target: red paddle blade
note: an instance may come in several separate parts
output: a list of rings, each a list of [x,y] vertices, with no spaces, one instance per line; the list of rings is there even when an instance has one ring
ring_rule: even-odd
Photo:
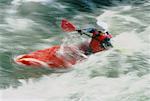
[[[71,32],[76,30],[75,24],[74,26],[71,22],[70,22],[65,19],[62,19],[61,26],[61,27],[63,30],[63,31],[67,32]]]

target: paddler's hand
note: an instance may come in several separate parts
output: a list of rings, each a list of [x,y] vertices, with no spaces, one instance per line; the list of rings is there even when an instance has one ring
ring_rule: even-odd
[[[104,43],[109,47],[113,47],[113,45],[111,43],[110,38],[106,37],[108,38],[105,38]]]
[[[77,31],[80,35],[84,34],[82,32],[82,30],[77,30]]]
[[[105,49],[107,49],[111,47],[112,49],[113,46],[110,41],[110,38],[105,38],[100,44],[101,47]]]

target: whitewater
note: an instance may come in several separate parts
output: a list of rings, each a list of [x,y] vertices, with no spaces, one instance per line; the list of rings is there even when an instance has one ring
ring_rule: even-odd
[[[2,77],[0,93],[0,101],[150,101],[150,33],[150,20],[149,22],[150,14],[150,2],[146,2],[138,5],[120,5],[101,9],[96,11],[96,14],[91,14],[79,12],[78,11],[79,15],[74,15],[71,19],[75,24],[79,24],[80,27],[85,27],[84,23],[89,22],[85,20],[91,19],[100,20],[107,22],[110,31],[113,36],[112,42],[114,47],[110,50],[97,53],[92,55],[86,60],[73,66],[72,70],[61,72],[53,72],[46,70],[35,70],[22,67],[16,65],[12,60],[14,56],[33,51],[46,48],[56,44],[62,44],[77,43],[87,39],[86,35],[82,37],[75,33],[67,33],[61,32],[61,29],[57,25],[60,22],[56,22],[56,26],[58,28],[53,27],[50,29],[47,23],[43,20],[33,20],[33,17],[29,15],[24,18],[24,12],[26,15],[27,11],[19,11],[19,7],[23,5],[29,7],[27,6],[31,6],[32,10],[39,7],[34,4],[41,5],[50,5],[54,7],[60,7],[61,11],[65,12],[64,10],[69,7],[53,0],[13,0],[8,7],[2,7],[0,17],[1,16],[3,20],[0,24],[0,49],[1,53],[0,58],[1,62],[0,63],[0,76]],[[18,15],[17,12],[21,12],[22,16]],[[54,20],[59,20],[62,18],[57,18]],[[83,20],[82,24],[79,23]],[[56,32],[53,35],[54,30]]]

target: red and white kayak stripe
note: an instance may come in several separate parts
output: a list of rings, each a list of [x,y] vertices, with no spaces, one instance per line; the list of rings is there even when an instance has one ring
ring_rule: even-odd
[[[18,56],[15,58],[14,59],[15,62],[20,65],[27,66],[38,66],[45,67],[49,67],[49,65],[45,62],[38,60],[34,58],[21,58],[25,55],[22,55]],[[26,61],[26,63],[28,62],[31,64],[25,64]]]

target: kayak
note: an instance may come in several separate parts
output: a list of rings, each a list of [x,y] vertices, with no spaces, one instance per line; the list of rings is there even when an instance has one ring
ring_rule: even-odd
[[[53,69],[57,69],[68,68],[72,67],[72,65],[74,65],[79,62],[80,62],[88,57],[85,53],[88,48],[88,45],[86,41],[85,43],[83,43],[77,46],[58,46],[60,45],[52,46],[52,47],[41,50],[38,50],[34,52],[32,52],[28,54],[26,54],[20,55],[14,58],[14,61],[18,64],[24,66],[35,68],[42,68],[44,67]]]
[[[61,46],[54,46],[46,49],[40,50],[38,50],[34,52],[32,52],[28,54],[20,55],[16,57],[14,58],[16,59],[14,59],[17,64],[25,66],[36,67],[47,67],[54,68],[69,67],[71,65],[75,64],[77,60],[78,59],[72,58],[67,58],[70,56],[68,55],[65,56],[63,52],[62,54],[58,52],[60,51],[58,50],[62,47]],[[69,46],[68,48],[70,48]]]

